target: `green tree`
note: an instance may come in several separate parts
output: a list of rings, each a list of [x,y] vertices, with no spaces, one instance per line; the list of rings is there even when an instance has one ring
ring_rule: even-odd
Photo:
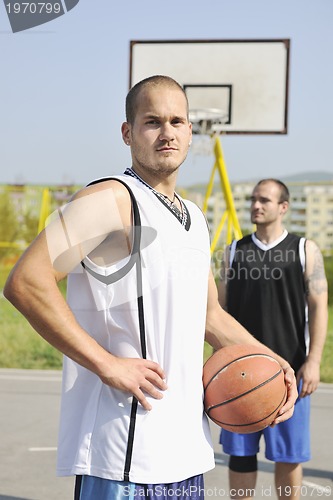
[[[23,221],[20,233],[20,239],[24,240],[27,246],[30,244],[37,235],[38,231],[39,218],[35,215],[33,214],[31,210],[25,213],[23,217]]]
[[[19,233],[20,222],[16,214],[14,205],[12,200],[7,190],[0,194],[0,259],[12,252],[12,248],[11,244],[15,243],[18,237]]]

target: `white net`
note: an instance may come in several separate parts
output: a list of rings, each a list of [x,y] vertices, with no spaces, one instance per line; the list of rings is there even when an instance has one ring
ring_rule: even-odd
[[[217,134],[221,133],[223,130],[223,126],[229,119],[228,114],[223,111],[223,109],[213,108],[204,108],[202,109],[194,109],[190,110],[189,117],[192,124],[193,139],[191,149],[192,153],[196,156],[208,156],[213,153],[214,137]]]
[[[189,117],[192,124],[192,128],[193,134],[198,135],[211,135],[215,133],[219,133],[223,131],[223,127],[227,122],[229,118],[228,114],[222,109],[214,108],[206,108],[202,109],[194,109],[190,110]]]
[[[197,134],[199,135],[194,135],[193,138],[191,147],[191,151],[193,155],[198,156],[208,156],[212,155],[213,151],[214,144],[213,140],[213,136],[209,135],[201,135]]]

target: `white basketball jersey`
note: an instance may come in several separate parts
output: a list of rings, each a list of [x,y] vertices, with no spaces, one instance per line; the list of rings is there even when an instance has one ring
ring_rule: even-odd
[[[78,321],[87,332],[108,351],[119,357],[145,357],[160,364],[166,374],[167,389],[161,401],[148,397],[153,408],[149,413],[139,404],[133,404],[133,398],[127,394],[103,384],[97,376],[69,359],[64,359],[63,384],[57,470],[59,475],[93,475],[104,478],[142,483],[166,483],[178,481],[203,473],[215,466],[208,422],[203,410],[202,365],[206,314],[208,277],[210,262],[209,236],[205,219],[199,208],[189,201],[185,202],[188,213],[187,227],[183,226],[166,205],[148,188],[138,180],[128,176],[116,176],[130,187],[136,199],[141,219],[140,267],[142,275],[142,294],[138,288],[138,265],[135,253],[117,264],[107,267],[96,266],[88,257],[68,278],[68,302]],[[144,334],[140,331],[138,293],[142,296],[144,316]]]

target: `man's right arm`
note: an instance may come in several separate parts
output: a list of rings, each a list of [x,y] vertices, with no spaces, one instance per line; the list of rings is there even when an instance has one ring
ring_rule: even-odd
[[[97,186],[81,191],[59,216],[55,218],[47,228],[43,230],[24,253],[10,273],[4,289],[4,295],[27,319],[33,327],[43,338],[57,349],[81,365],[98,375],[104,383],[133,394],[146,409],[152,408],[145,396],[144,392],[158,399],[162,397],[160,390],[166,389],[163,370],[158,364],[148,360],[117,358],[100,346],[78,323],[58,288],[58,282],[62,279],[87,255],[102,242],[110,232],[124,230],[131,226],[131,203],[127,190],[118,182],[116,187],[111,184],[108,189],[104,182],[102,187]]]

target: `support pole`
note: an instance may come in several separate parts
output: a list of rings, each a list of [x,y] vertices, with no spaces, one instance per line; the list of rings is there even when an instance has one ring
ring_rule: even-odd
[[[39,233],[44,229],[46,220],[47,218],[50,214],[50,192],[49,188],[44,188],[43,190],[42,197],[40,213],[39,217],[38,232]]]
[[[242,238],[242,232],[239,223],[235,207],[231,188],[224,159],[220,138],[216,135],[215,139],[214,148],[215,161],[205,195],[203,207],[203,210],[206,214],[208,206],[208,200],[212,193],[215,175],[217,170],[219,175],[221,191],[222,191],[226,204],[226,208],[221,218],[216,231],[213,237],[211,245],[211,253],[214,252],[225,223],[227,222],[227,228],[226,243],[230,244],[233,238],[239,239]]]

